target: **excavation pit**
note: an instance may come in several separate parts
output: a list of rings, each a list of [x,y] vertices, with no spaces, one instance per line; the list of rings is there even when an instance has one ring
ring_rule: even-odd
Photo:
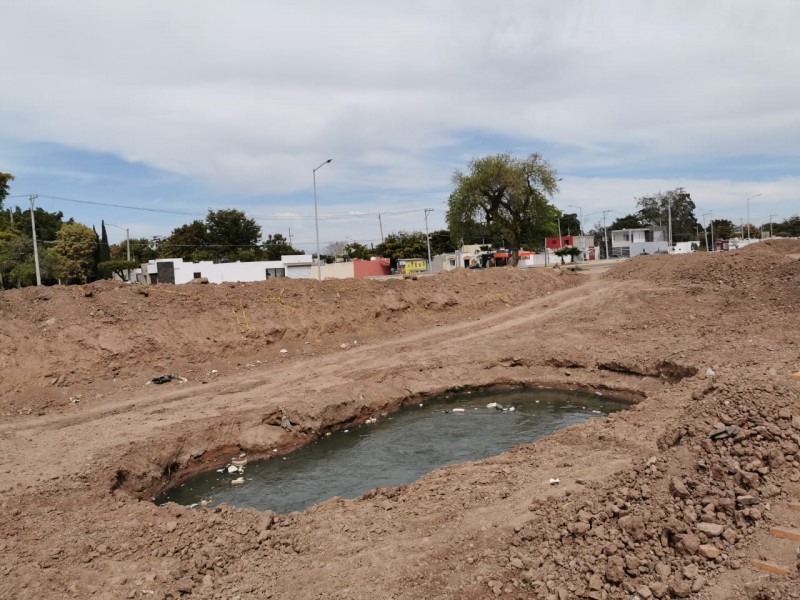
[[[411,483],[427,473],[443,466],[482,459],[501,454],[519,444],[530,443],[571,425],[627,408],[630,403],[584,392],[540,389],[513,389],[500,391],[461,392],[410,407],[361,426],[328,435],[286,456],[251,462],[245,465],[232,457],[232,463],[216,471],[200,475],[166,491],[155,500],[157,504],[172,502],[191,506],[220,504],[285,513],[303,510],[333,497],[358,498],[370,489]]]

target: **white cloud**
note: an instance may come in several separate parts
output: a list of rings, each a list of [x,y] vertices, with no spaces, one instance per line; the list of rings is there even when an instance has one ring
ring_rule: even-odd
[[[451,171],[477,152],[511,150],[495,146],[512,139],[524,153],[553,147],[553,162],[563,172],[608,170],[575,191],[586,204],[602,205],[684,183],[659,173],[662,164],[683,164],[695,195],[703,193],[722,207],[745,188],[771,189],[775,198],[787,196],[798,172],[770,173],[771,183],[708,181],[691,163],[716,164],[744,155],[767,167],[772,159],[789,164],[800,157],[800,80],[794,75],[800,56],[795,29],[800,19],[800,5],[792,0],[728,1],[697,0],[588,2],[582,0],[481,2],[474,1],[338,2],[174,1],[54,0],[1,1],[4,33],[0,49],[7,65],[0,94],[0,136],[18,143],[49,142],[81,150],[108,153],[205,182],[219,193],[276,196],[309,189],[311,167],[332,156],[336,163],[323,174],[327,193],[335,193],[342,206],[370,197],[373,206],[425,206],[445,201]],[[649,173],[645,180],[618,175],[631,166]],[[467,136],[485,145],[463,145]]]

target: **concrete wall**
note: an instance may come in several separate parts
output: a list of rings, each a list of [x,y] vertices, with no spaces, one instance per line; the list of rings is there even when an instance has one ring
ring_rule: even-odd
[[[311,278],[311,260],[309,256],[284,256],[281,260],[273,261],[240,262],[228,263],[213,263],[212,261],[186,262],[179,258],[165,259],[157,259],[144,264],[137,274],[137,281],[147,284],[152,283],[155,278],[161,283],[166,282],[162,279],[152,277],[160,271],[166,274],[169,270],[167,265],[171,262],[175,284],[184,284],[192,281],[196,276],[208,278],[209,283],[262,281],[278,276],[282,272],[284,277],[295,278]],[[268,269],[270,273],[268,278]]]
[[[390,260],[387,258],[374,258],[376,259],[367,260],[353,259],[354,273],[355,277],[359,278],[364,277],[385,276],[390,274]]]

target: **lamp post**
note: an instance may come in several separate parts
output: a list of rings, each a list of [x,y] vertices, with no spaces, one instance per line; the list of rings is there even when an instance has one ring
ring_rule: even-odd
[[[122,230],[126,231],[126,258],[127,262],[130,263],[131,259],[130,250],[130,245],[129,228],[124,228],[120,226],[109,223],[105,223]],[[127,270],[127,279],[130,284],[130,267]]]
[[[319,236],[318,211],[317,206],[316,176],[316,171],[325,165],[332,162],[332,158],[325,161],[312,170],[315,219],[316,241],[317,258],[318,276],[318,280],[321,281],[321,258]]]
[[[702,219],[703,217],[704,235],[704,239],[706,247],[706,251],[708,252],[712,251],[709,245],[708,231],[705,224],[705,219],[706,215],[711,215],[711,211],[707,211],[702,213],[701,212]]]
[[[773,222],[772,218],[779,215],[775,214],[770,214],[769,216],[770,234],[770,238],[774,237],[773,236]]]
[[[750,200],[756,197],[762,196],[764,194],[757,194],[747,198],[747,219],[748,223],[747,232],[747,236],[748,242],[750,239],[750,207],[749,209]]]
[[[582,237],[584,234],[583,223],[582,210],[582,206],[576,205],[567,205],[570,207],[574,207],[579,208],[580,228],[580,233]]]

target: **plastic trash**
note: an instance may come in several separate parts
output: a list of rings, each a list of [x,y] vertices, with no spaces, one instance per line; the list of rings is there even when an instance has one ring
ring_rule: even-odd
[[[172,374],[165,374],[165,375],[154,377],[151,381],[156,384],[162,384],[167,383],[175,378]]]
[[[244,484],[245,480],[244,477],[239,477],[239,478],[232,480],[231,483],[233,485],[239,485]]]
[[[230,474],[236,473],[239,471],[239,467],[232,465],[231,465],[227,467],[227,472]]]
[[[454,413],[464,413],[466,409],[462,408],[455,408],[451,410]]]
[[[552,485],[557,485],[560,483],[560,479],[558,478],[550,478],[549,480],[549,484]]]
[[[715,375],[716,375],[715,371],[711,368],[709,366],[706,371],[706,376],[711,377]]]

